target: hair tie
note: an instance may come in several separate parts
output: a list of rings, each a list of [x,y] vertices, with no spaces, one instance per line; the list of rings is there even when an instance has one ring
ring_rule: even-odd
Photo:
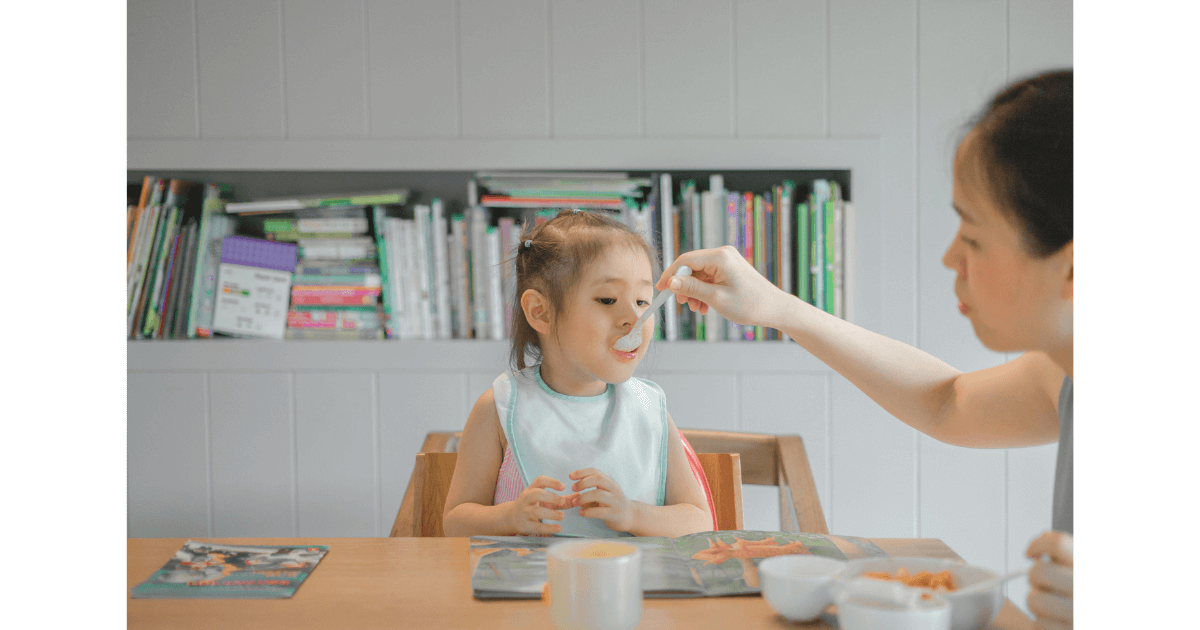
[[[532,242],[531,240],[527,240],[524,242],[524,246],[527,248],[531,248]]]

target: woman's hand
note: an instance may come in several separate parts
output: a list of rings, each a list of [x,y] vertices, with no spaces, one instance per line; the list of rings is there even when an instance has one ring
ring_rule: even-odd
[[[692,310],[704,314],[712,307],[724,317],[737,324],[778,327],[778,319],[786,307],[784,301],[787,295],[769,281],[752,266],[731,245],[715,249],[698,250],[685,253],[676,258],[663,273],[656,285],[657,290],[672,290],[680,304],[687,303]],[[692,276],[672,278],[679,265],[688,265],[692,270]]]
[[[590,518],[600,518],[612,531],[629,532],[636,525],[635,504],[626,497],[622,489],[616,482],[603,472],[593,468],[586,468],[570,473],[569,477],[577,482],[571,487],[577,494],[572,505],[580,506],[579,515]],[[580,492],[587,488],[593,488],[585,492]]]
[[[1027,557],[1037,559],[1029,574],[1031,589],[1027,602],[1030,610],[1035,616],[1035,627],[1046,630],[1073,629],[1073,537],[1069,534],[1057,531],[1047,531],[1033,541],[1026,552]],[[1045,555],[1049,556],[1049,562],[1042,560]]]
[[[564,519],[563,509],[571,508],[578,495],[559,496],[552,493],[547,488],[563,491],[565,487],[562,482],[546,476],[539,476],[513,501],[509,504],[509,523],[513,532],[519,535],[524,534],[551,535],[561,531],[561,525],[541,523],[543,519],[560,521]]]

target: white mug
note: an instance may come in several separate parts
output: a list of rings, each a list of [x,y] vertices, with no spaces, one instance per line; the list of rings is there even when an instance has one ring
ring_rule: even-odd
[[[547,551],[547,592],[552,620],[560,630],[631,630],[639,624],[642,615],[641,550],[632,544],[599,539],[586,539],[555,544]]]

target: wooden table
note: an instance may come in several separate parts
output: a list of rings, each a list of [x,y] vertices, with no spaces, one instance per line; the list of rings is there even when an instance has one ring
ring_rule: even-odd
[[[554,629],[548,609],[540,600],[479,601],[473,598],[469,579],[468,538],[251,538],[202,539],[207,542],[260,545],[329,545],[329,552],[290,600],[145,600],[126,597],[129,629],[166,628],[261,629],[352,628],[517,628],[521,630]],[[762,628],[829,628],[819,621],[811,624],[792,623],[777,615],[759,595],[717,598],[645,599],[641,628],[735,628],[743,630]],[[185,538],[164,539],[128,539],[127,585],[130,590],[162,566],[183,546]],[[939,539],[870,539],[893,556],[959,557]],[[1008,601],[992,626],[1000,630],[1032,629],[1032,621]]]

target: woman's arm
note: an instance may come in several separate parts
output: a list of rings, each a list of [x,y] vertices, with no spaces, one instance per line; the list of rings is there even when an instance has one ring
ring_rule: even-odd
[[[943,442],[962,446],[996,448],[1037,445],[1054,441],[1058,435],[1057,396],[1065,372],[1042,353],[1030,352],[1001,366],[964,374],[922,350],[846,322],[777,289],[730,247],[684,253],[665,270],[657,285],[675,291],[680,302],[688,302],[694,310],[705,313],[710,306],[735,323],[776,327],[860,389],[885,410],[911,426]],[[691,277],[678,278],[678,289],[671,277],[681,263],[694,269]]]

